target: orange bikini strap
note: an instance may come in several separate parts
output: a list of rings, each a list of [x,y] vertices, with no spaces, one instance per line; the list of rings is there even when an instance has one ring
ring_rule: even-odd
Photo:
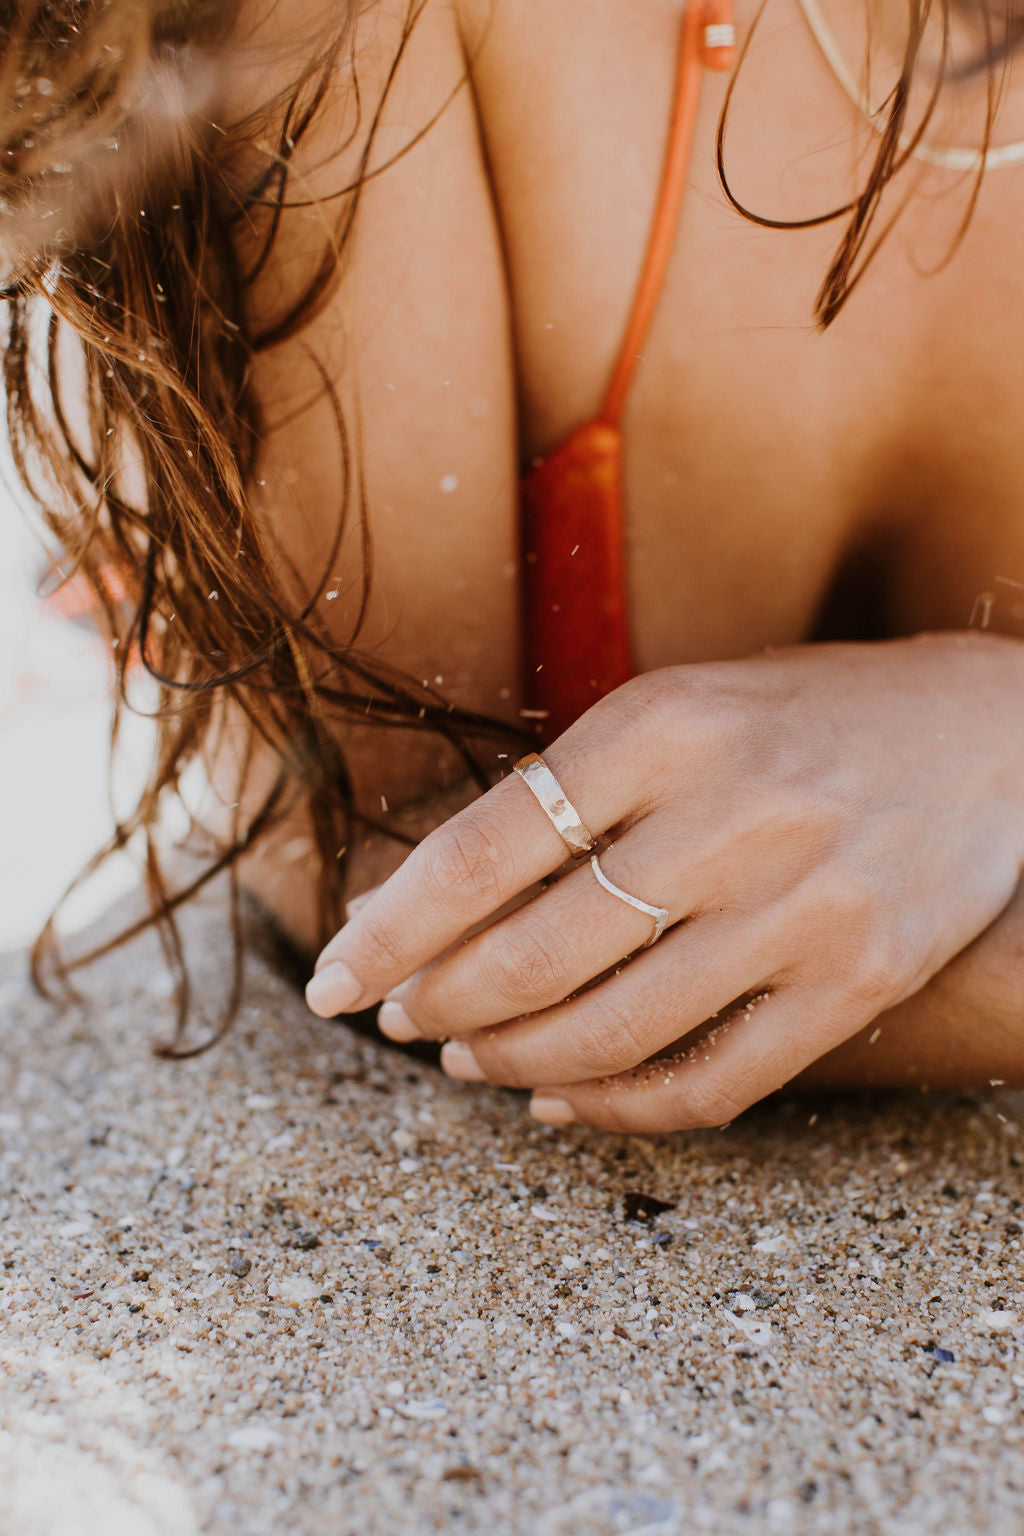
[[[629,321],[599,418],[613,427],[618,425],[640,353],[656,309],[677,232],[692,147],[702,65],[714,69],[731,69],[734,53],[734,31],[732,23],[732,0],[689,0],[681,31],[672,119],[654,219]]]

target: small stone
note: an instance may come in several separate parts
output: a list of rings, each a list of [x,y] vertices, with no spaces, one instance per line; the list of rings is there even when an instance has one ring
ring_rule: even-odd
[[[1016,1325],[1018,1321],[1018,1313],[1009,1310],[995,1309],[981,1313],[981,1323],[991,1331],[1000,1333],[1011,1331]]]
[[[300,1229],[295,1233],[290,1246],[301,1251],[310,1251],[320,1247],[320,1238],[315,1232],[305,1229]]]
[[[421,1166],[419,1160],[411,1157],[401,1158],[398,1164],[399,1170],[404,1173],[409,1174],[417,1172]]]
[[[433,1420],[443,1418],[449,1411],[449,1404],[440,1398],[430,1400],[414,1400],[398,1405],[398,1411],[405,1417],[417,1420]]]
[[[230,1257],[228,1266],[231,1274],[239,1278],[244,1278],[250,1273],[252,1266],[251,1261],[247,1258],[240,1254],[234,1254]]]
[[[556,1221],[560,1219],[560,1213],[550,1209],[542,1205],[536,1204],[531,1207],[531,1213],[536,1219],[544,1221]]]
[[[285,1276],[270,1281],[267,1288],[268,1295],[271,1299],[296,1306],[318,1300],[320,1292],[319,1285],[306,1276]]]
[[[666,1201],[639,1191],[626,1191],[623,1195],[623,1216],[626,1221],[650,1224],[654,1217],[676,1208],[676,1202]]]
[[[749,1342],[759,1347],[768,1344],[774,1335],[771,1323],[747,1314],[743,1314],[733,1319],[734,1326],[742,1333]]]
[[[753,1251],[773,1254],[782,1251],[786,1246],[789,1240],[783,1235],[763,1239],[753,1244]]]

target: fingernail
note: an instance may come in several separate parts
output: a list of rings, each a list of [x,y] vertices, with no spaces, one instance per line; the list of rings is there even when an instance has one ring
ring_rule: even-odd
[[[390,1039],[404,1043],[420,1038],[420,1031],[411,1020],[402,1005],[396,1001],[391,1000],[383,1002],[378,1012],[378,1028]]]
[[[570,1104],[564,1098],[547,1094],[535,1094],[530,1100],[529,1111],[534,1118],[543,1123],[556,1125],[574,1123],[577,1117]]]
[[[324,1018],[353,1009],[363,993],[363,988],[347,965],[342,962],[335,961],[319,969],[307,984],[305,994],[307,1004],[312,1012]]]
[[[460,1081],[475,1082],[485,1081],[485,1075],[469,1045],[460,1041],[450,1041],[443,1046],[441,1054],[441,1064],[444,1071],[451,1077]]]

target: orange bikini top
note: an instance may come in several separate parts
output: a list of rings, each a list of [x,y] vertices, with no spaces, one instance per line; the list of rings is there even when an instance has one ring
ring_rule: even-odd
[[[702,66],[718,70],[731,69],[735,53],[731,0],[690,0],[681,31],[672,120],[654,219],[628,325],[599,415],[579,427],[521,479],[522,587],[525,717],[539,720],[541,734],[552,740],[594,703],[635,674],[630,640],[624,552],[623,443],[620,421],[642,345],[654,316],[676,234],[692,146]]]

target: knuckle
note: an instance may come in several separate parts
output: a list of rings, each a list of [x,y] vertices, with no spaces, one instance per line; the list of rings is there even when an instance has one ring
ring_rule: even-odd
[[[679,732],[681,712],[689,697],[689,691],[682,683],[676,669],[665,668],[643,675],[631,684],[631,704],[638,725],[642,728],[647,739],[654,738],[667,744],[674,741]]]
[[[674,669],[666,668],[635,677],[594,705],[590,716],[593,734],[607,741],[635,738],[643,744],[645,754],[661,758],[665,753],[675,754],[678,750],[680,735],[694,715],[690,705],[694,692]],[[564,770],[569,778],[586,771],[585,744],[579,743],[579,759],[571,737],[559,750],[560,771]]]
[[[377,921],[360,933],[359,940],[361,969],[366,969],[374,974],[381,973],[390,974],[404,968],[406,957],[404,946],[398,933],[382,921]]]
[[[900,992],[903,968],[900,959],[900,948],[893,934],[876,931],[863,942],[851,979],[851,989],[856,997],[879,1011],[893,1001]]]
[[[575,1043],[574,1070],[580,1070],[580,1079],[600,1077],[639,1064],[649,1053],[650,1047],[642,1042],[633,1010],[624,1008],[610,999],[599,997],[600,987],[587,997],[587,1010],[582,1029]]]
[[[522,1045],[498,1028],[494,1032],[482,1031],[474,1038],[474,1048],[479,1062],[486,1072],[489,1081],[510,1088],[533,1087],[529,1065],[523,1059]]]
[[[592,1116],[593,1122],[612,1134],[626,1135],[642,1129],[648,1129],[646,1123],[641,1120],[633,1095],[626,1091],[621,1091],[607,1096]]]
[[[487,984],[502,1001],[512,1003],[518,1010],[524,1002],[558,1002],[571,989],[567,959],[557,935],[547,926],[532,920],[521,919],[504,932],[500,924],[487,947],[483,966]]]
[[[444,900],[494,896],[500,888],[502,866],[508,861],[508,849],[494,830],[469,817],[462,817],[440,829],[421,845],[424,878],[433,895]]]
[[[717,1078],[694,1075],[686,1087],[684,1099],[684,1111],[687,1125],[697,1128],[715,1128],[728,1124],[749,1106],[750,1101],[731,1091]]]
[[[413,1022],[420,1037],[427,1040],[444,1040],[453,1033],[452,1017],[443,999],[435,999],[429,980],[425,979],[401,994],[401,1004]]]
[[[830,979],[855,996],[867,1000],[884,999],[898,989],[904,967],[901,958],[904,946],[900,920],[896,914],[885,912],[870,878],[849,870],[841,871],[831,868],[826,879],[815,882],[816,889],[808,891],[805,907],[806,932],[815,936],[827,958],[827,969]]]
[[[629,712],[625,723],[643,742],[645,751],[659,761],[678,765],[680,751],[684,749],[688,762],[720,765],[723,753],[750,756],[753,715],[747,700],[712,667],[700,668],[701,676],[696,676],[694,670],[669,667],[647,673],[627,684]]]

